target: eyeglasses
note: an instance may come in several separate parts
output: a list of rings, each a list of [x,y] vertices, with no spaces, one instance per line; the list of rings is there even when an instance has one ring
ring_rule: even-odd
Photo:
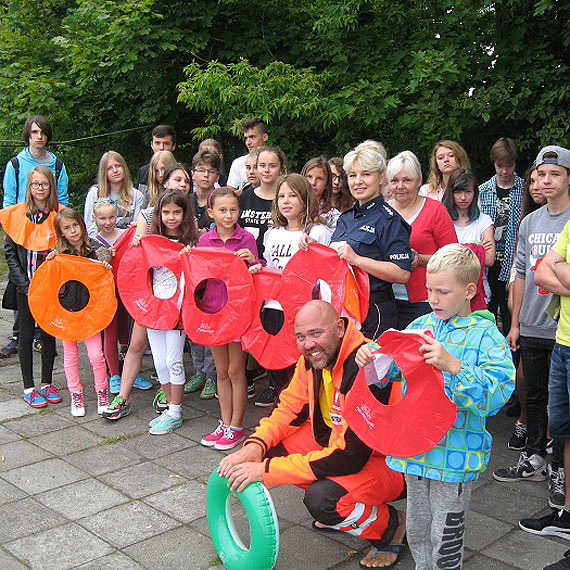
[[[199,174],[216,175],[218,171],[215,169],[210,169],[198,168],[193,171]]]
[[[39,182],[35,181],[30,183],[30,187],[35,190],[42,188],[42,189],[46,190],[50,188],[50,183],[48,182]]]
[[[333,174],[332,176],[332,180],[336,182],[338,182],[342,180],[342,175],[337,175]]]

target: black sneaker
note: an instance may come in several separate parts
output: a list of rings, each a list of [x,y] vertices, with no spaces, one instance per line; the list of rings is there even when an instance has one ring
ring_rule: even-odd
[[[565,504],[565,475],[564,468],[552,469],[552,465],[548,465],[548,503],[550,507],[557,509],[563,508]]]
[[[546,444],[546,451],[547,455],[552,455],[553,453],[553,443],[554,443],[553,439],[549,439]]]
[[[263,368],[261,368],[257,370],[253,379],[254,383],[256,381],[267,377],[267,370]]]
[[[256,393],[255,390],[255,384],[253,380],[250,381],[248,378],[247,385],[247,399],[251,399],[255,398]]]
[[[34,338],[33,343],[33,349],[38,352],[41,352],[42,348],[42,342],[40,338]]]
[[[109,420],[117,420],[129,414],[130,412],[130,403],[128,400],[126,401],[119,395],[117,395],[108,407],[107,410],[102,413],[102,417]]]
[[[549,514],[543,517],[535,519],[523,519],[519,521],[519,527],[524,531],[534,534],[546,536],[554,536],[570,540],[570,513],[562,509],[559,511],[553,511]]]
[[[0,348],[0,358],[8,358],[18,353],[18,339],[13,337],[4,347]]]
[[[514,450],[521,451],[525,448],[527,439],[527,425],[518,421],[517,421],[514,427],[513,433],[508,443],[508,448]]]
[[[255,406],[262,407],[270,407],[274,405],[277,399],[278,395],[276,389],[272,386],[269,385],[261,394],[255,402]]]
[[[553,564],[547,566],[542,570],[570,570],[570,549],[564,553],[564,558]]]
[[[528,480],[537,481],[544,481],[547,477],[547,473],[545,460],[536,453],[529,457],[525,450],[520,455],[517,465],[512,467],[498,469],[493,472],[493,478],[498,481],[505,482]]]

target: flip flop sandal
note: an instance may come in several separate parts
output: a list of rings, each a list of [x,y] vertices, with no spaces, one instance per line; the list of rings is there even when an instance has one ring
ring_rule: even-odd
[[[321,527],[316,525],[317,521],[313,520],[311,524],[312,528],[317,531],[327,533],[336,533],[341,532],[333,528],[329,527]]]
[[[394,562],[386,566],[368,566],[364,564],[360,560],[359,564],[360,568],[364,569],[368,569],[372,568],[377,569],[384,569],[391,568],[396,565],[399,560],[405,545],[401,543],[391,543],[380,549],[378,549],[372,545],[371,550],[367,555],[373,552],[372,557],[374,558],[377,554],[384,553],[393,554],[397,556]]]

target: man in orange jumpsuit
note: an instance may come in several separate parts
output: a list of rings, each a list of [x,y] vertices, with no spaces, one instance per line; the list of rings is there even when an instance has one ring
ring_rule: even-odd
[[[305,489],[304,504],[315,519],[313,526],[316,530],[341,531],[369,540],[373,548],[361,562],[361,566],[379,568],[392,566],[398,558],[405,533],[404,515],[385,503],[397,499],[404,490],[402,475],[386,467],[385,457],[365,445],[352,431],[343,417],[345,399],[359,371],[354,359],[356,350],[368,341],[349,320],[339,317],[331,305],[323,301],[310,301],[300,309],[295,320],[295,332],[297,345],[301,353],[291,383],[281,392],[278,404],[269,417],[263,418],[254,433],[246,440],[242,449],[222,460],[219,469],[220,474],[227,477],[230,488],[242,490],[251,482],[260,481],[267,485],[294,484]],[[392,383],[374,393],[378,399],[387,404],[399,397],[399,386],[393,388],[398,394],[391,397]]]

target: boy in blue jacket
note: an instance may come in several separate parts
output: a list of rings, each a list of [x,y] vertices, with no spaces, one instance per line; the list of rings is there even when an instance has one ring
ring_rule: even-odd
[[[408,501],[406,520],[408,543],[416,564],[416,570],[461,569],[463,561],[465,517],[470,500],[472,485],[489,463],[493,437],[485,429],[486,417],[497,413],[513,392],[515,385],[515,372],[510,351],[490,312],[484,311],[471,312],[470,301],[474,297],[481,267],[477,258],[469,248],[460,244],[449,244],[437,251],[427,264],[427,279],[428,301],[434,311],[413,321],[406,329],[417,331],[426,342],[419,348],[426,362],[443,371],[446,393],[458,410],[455,422],[443,440],[421,456],[407,458],[387,457],[386,462],[389,467],[405,474]],[[369,346],[363,345],[355,356],[360,367],[372,362],[373,356]],[[397,365],[393,365],[386,380],[402,381]]]

